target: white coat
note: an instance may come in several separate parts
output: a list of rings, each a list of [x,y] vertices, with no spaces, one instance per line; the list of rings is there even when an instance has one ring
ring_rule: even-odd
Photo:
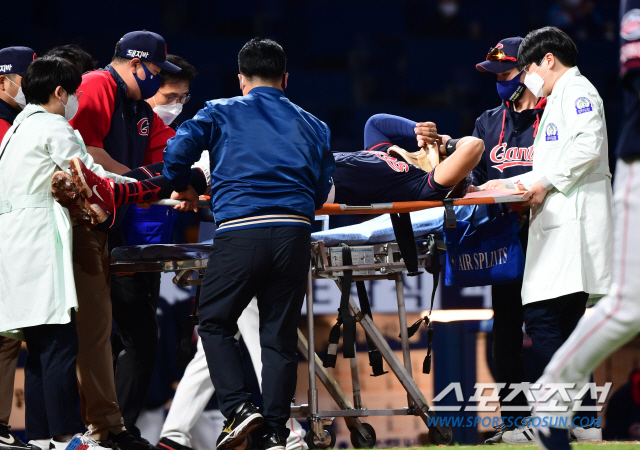
[[[79,157],[89,169],[101,176],[111,178],[118,182],[124,182],[130,179],[106,172],[102,167],[94,163],[80,136],[61,115],[48,113],[42,106],[29,104],[17,117],[0,145],[0,263],[0,333],[43,324],[64,324],[70,322],[70,310],[78,306],[73,273],[72,252],[72,224],[67,210],[54,201],[51,192],[51,178],[56,171],[64,169],[68,172],[71,158]]]
[[[593,85],[575,67],[568,70],[557,80],[546,106],[534,144],[533,168],[531,172],[509,179],[528,188],[541,179],[552,186],[542,204],[532,206],[522,296],[523,304],[550,299],[581,291],[597,296],[607,294],[612,278],[613,252],[613,205],[608,158],[607,132],[602,99]]]

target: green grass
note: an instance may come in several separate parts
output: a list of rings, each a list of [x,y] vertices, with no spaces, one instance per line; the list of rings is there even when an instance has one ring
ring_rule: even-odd
[[[633,450],[640,448],[640,442],[635,442],[604,442],[599,444],[595,443],[572,443],[572,450]],[[450,448],[457,450],[479,450],[479,447],[498,450],[507,449],[515,449],[519,448],[534,449],[539,448],[535,445],[520,445],[499,444],[495,445],[487,446],[482,445],[468,446],[459,446],[457,445]],[[434,447],[422,447],[426,450]],[[438,446],[444,448],[446,446]]]

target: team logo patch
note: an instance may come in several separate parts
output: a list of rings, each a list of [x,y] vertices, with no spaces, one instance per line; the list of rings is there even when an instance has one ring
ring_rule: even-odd
[[[494,47],[500,49],[504,48],[503,47],[503,44],[499,43]]]
[[[558,130],[556,125],[552,123],[547,126],[545,131],[546,137],[546,141],[558,141]]]
[[[636,9],[629,10],[623,17],[621,22],[620,31],[620,36],[624,39],[629,41],[634,40],[640,38],[640,9],[634,8]]]
[[[515,147],[511,147],[507,148],[507,143],[503,143],[500,145],[496,145],[489,154],[490,160],[495,163],[492,167],[502,172],[507,168],[515,166],[532,166],[533,162],[533,145],[527,148]]]
[[[145,136],[149,135],[149,123],[148,118],[144,118],[139,121],[137,125],[139,134],[143,136]]]
[[[11,71],[12,67],[12,65],[10,64],[6,65],[0,65],[0,72],[6,73],[7,72]]]
[[[592,107],[591,102],[588,98],[584,97],[581,97],[576,100],[575,104],[576,112],[577,114],[581,114],[587,112],[592,111]]]

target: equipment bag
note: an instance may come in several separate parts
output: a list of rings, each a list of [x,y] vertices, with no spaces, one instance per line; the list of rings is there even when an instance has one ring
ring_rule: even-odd
[[[509,213],[505,206],[501,205],[500,212],[496,214],[490,214],[490,221],[478,226],[473,224],[475,209],[469,221],[457,221],[456,228],[444,229],[444,239],[447,247],[445,281],[446,286],[480,286],[506,283],[522,279],[524,272],[525,256],[518,235],[519,230],[518,215],[514,213]]]

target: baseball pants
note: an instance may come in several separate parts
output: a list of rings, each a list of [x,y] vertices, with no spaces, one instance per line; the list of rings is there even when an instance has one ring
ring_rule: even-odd
[[[554,354],[538,383],[577,383],[577,389],[569,394],[574,396],[588,380],[590,374],[603,360],[640,332],[640,251],[640,236],[635,229],[640,219],[640,160],[625,162],[620,160],[617,164],[614,192],[615,209],[614,242],[614,268],[613,282],[609,294],[598,302],[589,315],[583,317],[564,345]],[[549,413],[538,412],[536,416],[563,417],[573,417],[573,412]],[[566,402],[557,396],[551,398],[559,401],[559,405],[570,406],[572,402]],[[541,409],[546,403],[537,402],[536,410]]]
[[[210,377],[205,354],[201,339],[198,339],[196,354],[185,370],[184,375],[179,384],[161,433],[161,437],[170,439],[182,445],[198,448],[196,444],[191,441],[198,441],[191,433],[202,414],[207,404],[214,393],[215,389]],[[237,324],[250,355],[259,384],[262,384],[262,368],[259,329],[259,313],[256,299],[254,298],[243,312],[239,319]],[[291,418],[287,423],[287,427],[292,430],[287,440],[286,450],[304,449],[303,439],[305,432],[297,420]],[[213,439],[218,438],[216,433]]]

